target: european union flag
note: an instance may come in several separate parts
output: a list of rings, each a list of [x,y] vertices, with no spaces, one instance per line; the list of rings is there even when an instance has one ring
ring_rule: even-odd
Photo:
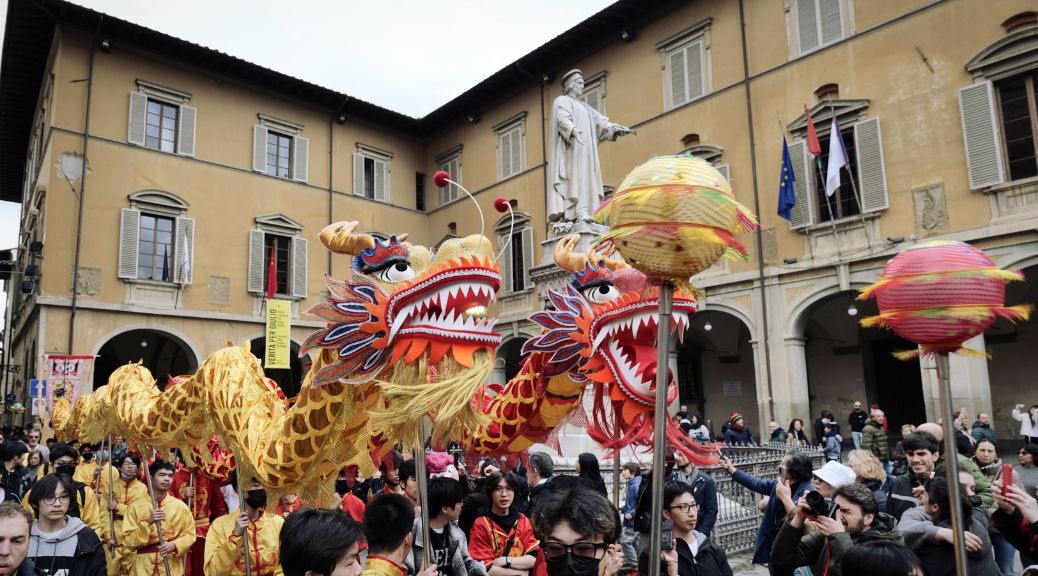
[[[788,150],[788,145],[784,136],[782,159],[781,181],[778,199],[778,215],[786,220],[791,221],[791,210],[795,204],[796,198],[794,187],[795,177],[791,160]]]

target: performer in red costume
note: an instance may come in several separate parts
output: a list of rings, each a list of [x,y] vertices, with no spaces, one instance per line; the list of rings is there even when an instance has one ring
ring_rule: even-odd
[[[229,513],[219,488],[219,485],[194,469],[181,467],[174,476],[169,492],[189,505],[194,518],[197,538],[188,553],[186,576],[204,576],[203,568],[206,537],[210,527],[210,520]],[[193,488],[192,485],[192,471],[193,475]]]

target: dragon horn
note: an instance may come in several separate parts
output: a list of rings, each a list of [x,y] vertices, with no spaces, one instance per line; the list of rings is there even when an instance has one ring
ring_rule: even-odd
[[[631,267],[621,258],[614,258],[612,257],[617,251],[614,243],[610,240],[606,240],[590,248],[588,252],[588,259],[593,262],[603,262],[610,270],[615,271],[618,269]]]
[[[375,247],[375,241],[373,237],[367,234],[358,234],[353,232],[359,224],[357,221],[347,221],[330,224],[320,231],[319,238],[326,247],[333,252],[351,255],[355,255],[363,250]]]
[[[573,251],[580,238],[580,234],[570,234],[560,239],[555,245],[554,256],[556,264],[561,268],[568,271],[576,273],[583,272],[587,261],[587,256]]]

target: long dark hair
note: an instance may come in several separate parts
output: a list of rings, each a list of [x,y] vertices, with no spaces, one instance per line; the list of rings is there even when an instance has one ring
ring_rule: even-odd
[[[578,457],[578,462],[580,466],[580,476],[591,481],[603,481],[600,471],[599,463],[596,457],[590,453],[581,453]]]

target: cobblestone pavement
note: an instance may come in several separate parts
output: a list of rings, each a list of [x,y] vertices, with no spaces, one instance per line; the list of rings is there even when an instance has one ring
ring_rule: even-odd
[[[729,558],[729,564],[733,570],[733,574],[737,576],[769,576],[769,571],[766,567],[752,564],[752,550],[734,555]]]

